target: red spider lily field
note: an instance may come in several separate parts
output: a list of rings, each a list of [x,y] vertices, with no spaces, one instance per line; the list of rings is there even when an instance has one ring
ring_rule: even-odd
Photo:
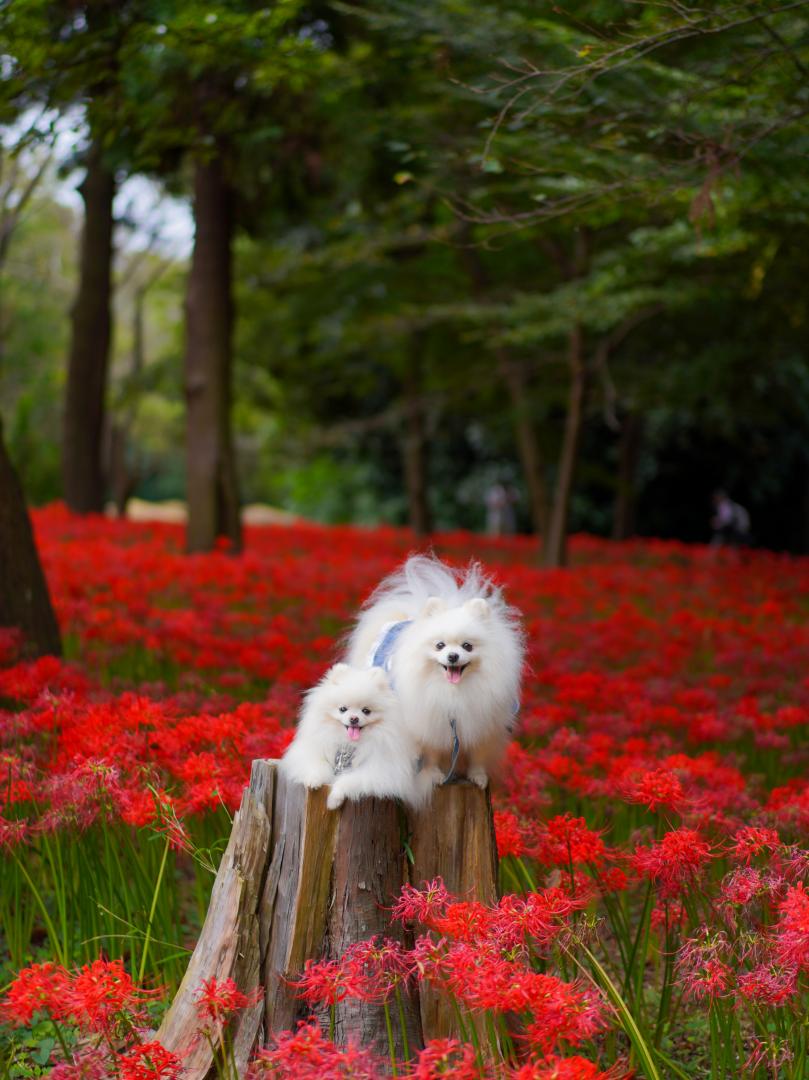
[[[806,1077],[809,998],[809,559],[651,541],[616,543],[576,537],[569,570],[537,570],[532,540],[436,535],[434,551],[455,565],[479,558],[524,614],[529,646],[518,737],[494,793],[502,897],[494,908],[447,893],[441,880],[410,887],[391,899],[391,916],[413,929],[413,948],[380,939],[355,945],[339,962],[309,963],[298,993],[323,1020],[278,1033],[250,1066],[250,1077],[505,1077],[523,1080]],[[67,658],[17,662],[14,636],[0,638],[0,743],[3,766],[0,897],[2,1009],[0,1067],[10,1077],[181,1077],[183,1063],[155,1041],[160,1015],[180,979],[204,916],[215,870],[254,758],[280,756],[289,741],[302,692],[323,674],[362,599],[416,545],[407,531],[297,525],[248,531],[246,553],[187,556],[180,527],[72,517],[56,506],[34,514],[37,537],[66,644]],[[411,980],[425,980],[454,1000],[461,1039],[435,1041],[401,1061],[331,1041],[327,1008],[350,995],[386,1003],[396,1024],[396,997]],[[212,1038],[249,999],[234,984],[210,982],[199,987],[199,1038]],[[220,1076],[233,1076],[225,1038],[216,1061]]]

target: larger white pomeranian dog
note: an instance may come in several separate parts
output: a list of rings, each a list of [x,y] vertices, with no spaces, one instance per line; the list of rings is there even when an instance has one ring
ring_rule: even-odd
[[[281,769],[288,778],[311,788],[332,787],[326,803],[330,809],[337,809],[346,799],[355,801],[368,796],[398,798],[415,809],[424,804],[432,791],[432,782],[420,766],[414,741],[401,721],[399,700],[392,691],[387,674],[379,667],[358,669],[339,662],[306,694],[294,739],[281,760]]]
[[[519,698],[524,646],[519,613],[505,602],[501,591],[474,563],[458,574],[436,558],[412,555],[401,569],[382,581],[366,605],[351,636],[348,651],[349,664],[384,668],[402,706],[402,719],[422,755],[424,772],[433,784],[449,774],[464,775],[483,788],[502,759],[514,727]]]

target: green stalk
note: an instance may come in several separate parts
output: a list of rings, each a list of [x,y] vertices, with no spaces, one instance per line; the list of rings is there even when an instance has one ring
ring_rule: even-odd
[[[711,1080],[722,1080],[724,1073],[724,1068],[720,1073],[719,1068],[719,1043],[716,1019],[712,1006],[709,1012],[711,1054]]]
[[[410,1062],[410,1050],[406,1027],[406,1023],[402,997],[400,986],[396,985],[395,990],[395,994],[401,1031],[404,1056],[406,1062]]]
[[[166,866],[170,844],[166,838],[160,866],[148,918],[145,937],[137,981],[139,985],[142,984],[146,966],[151,938],[152,928],[161,886]]]
[[[653,1059],[652,1053],[626,1003],[606,971],[591,951],[584,944],[578,945],[586,957],[611,1002],[618,1012],[621,1025],[641,1063],[648,1080],[662,1080]],[[573,960],[582,970],[587,971],[576,956],[570,953]]]
[[[652,882],[648,881],[640,921],[630,953],[622,991],[624,997],[631,988],[633,974],[637,955],[651,911],[653,889]]]
[[[654,1046],[659,1048],[671,999],[673,986],[673,968],[671,940],[668,922],[668,909],[666,915],[665,950],[663,984],[662,984],[658,1014],[653,1040]]]
[[[47,1014],[50,1021],[66,1062],[70,1060],[70,1053],[62,1031],[59,1025],[50,1013]]]
[[[392,1075],[394,1078],[398,1076],[396,1065],[395,1047],[393,1033],[390,1011],[387,1000],[383,1004],[387,1035]]]
[[[25,867],[19,860],[12,850],[12,856],[21,872],[25,878],[39,908],[49,934],[57,959],[62,966],[67,966],[64,948],[58,937],[55,927],[41,895]]]

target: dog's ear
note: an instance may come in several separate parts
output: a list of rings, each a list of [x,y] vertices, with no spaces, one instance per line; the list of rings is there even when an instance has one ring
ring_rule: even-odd
[[[330,668],[324,677],[323,682],[335,684],[343,680],[350,670],[350,665],[343,663],[337,663]]]
[[[466,610],[479,618],[487,618],[490,611],[489,605],[486,599],[482,597],[477,597],[468,601],[465,605]]]
[[[390,689],[390,684],[388,676],[383,667],[375,666],[369,670],[370,677],[375,686],[376,686],[381,690],[386,690]]]
[[[422,617],[430,617],[446,609],[446,604],[442,598],[436,596],[432,596],[427,599],[424,605],[421,612]]]

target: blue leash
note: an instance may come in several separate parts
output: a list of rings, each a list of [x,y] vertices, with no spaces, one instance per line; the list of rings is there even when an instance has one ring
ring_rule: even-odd
[[[454,774],[460,751],[460,744],[457,732],[457,721],[454,717],[449,720],[453,738],[453,743],[451,761],[448,771],[441,785],[453,782]]]

